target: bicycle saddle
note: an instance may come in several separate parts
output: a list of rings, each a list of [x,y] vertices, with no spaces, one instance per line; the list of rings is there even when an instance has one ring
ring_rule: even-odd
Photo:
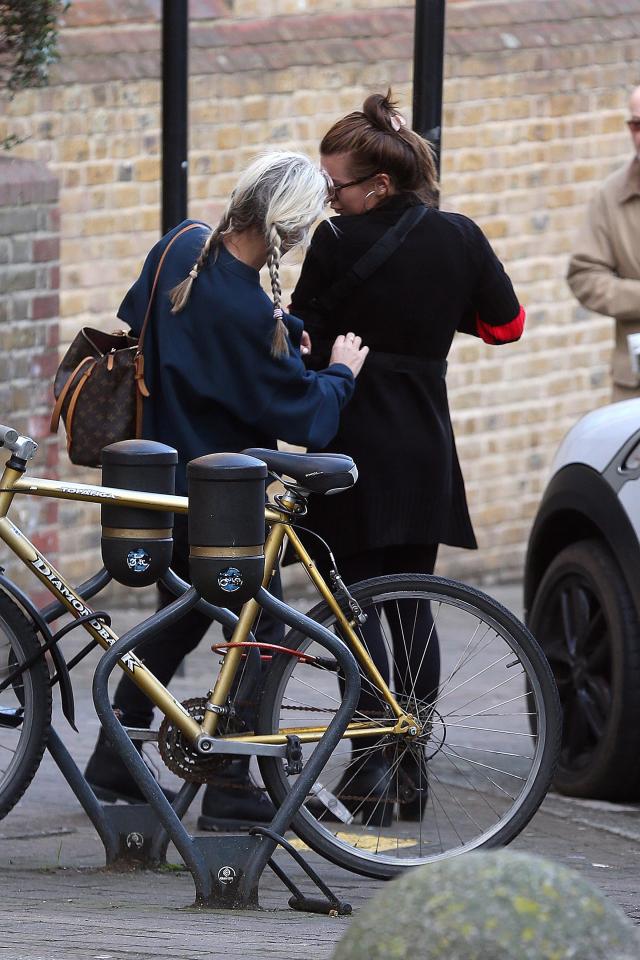
[[[250,448],[242,452],[263,461],[272,472],[292,478],[303,488],[311,492],[327,495],[338,493],[353,486],[358,478],[357,468],[351,457],[341,454],[304,454],[279,451],[263,448]]]

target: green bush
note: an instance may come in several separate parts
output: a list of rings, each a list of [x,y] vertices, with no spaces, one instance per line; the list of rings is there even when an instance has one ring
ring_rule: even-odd
[[[57,58],[57,30],[58,18],[70,5],[64,0],[16,0],[0,0],[0,87],[12,94],[24,88],[47,84],[49,67]]]

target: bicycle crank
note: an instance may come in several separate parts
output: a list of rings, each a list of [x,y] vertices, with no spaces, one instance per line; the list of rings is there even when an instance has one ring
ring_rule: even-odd
[[[159,728],[158,748],[161,756],[168,769],[185,781],[199,783],[206,783],[223,767],[229,764],[235,757],[221,754],[208,755],[200,754],[179,729],[166,716]],[[192,718],[199,723],[203,721],[207,699],[203,697],[185,700],[182,704]],[[241,720],[222,716],[219,721],[217,732],[221,735],[243,732],[245,726]]]

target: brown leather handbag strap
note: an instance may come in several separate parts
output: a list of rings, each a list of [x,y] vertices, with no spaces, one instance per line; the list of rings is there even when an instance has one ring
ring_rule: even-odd
[[[96,362],[95,359],[92,364],[85,370],[72,394],[66,418],[67,450],[70,451],[72,442],[73,420],[78,399],[83,388],[94,369]]]
[[[135,428],[136,433],[135,438],[140,438],[142,435],[143,409],[142,394],[141,390],[137,390],[135,395],[136,399]]]
[[[208,227],[204,223],[197,222],[186,226],[175,234],[164,249],[156,270],[143,323],[139,337],[135,358],[135,381],[138,393],[148,398],[150,394],[144,379],[144,362],[142,352],[147,325],[150,318],[153,301],[161,269],[168,252],[175,241],[183,234],[198,227]]]
[[[175,241],[183,234],[198,227],[205,227],[205,224],[198,222],[186,226],[176,233],[164,249],[156,270],[147,308],[138,341],[138,345],[137,354],[141,354],[146,330],[150,315],[154,297],[161,269],[169,250]]]
[[[59,422],[62,410],[62,407],[76,375],[84,365],[89,361],[95,362],[95,358],[89,356],[80,361],[69,376],[60,393],[54,407],[51,418],[50,425],[50,432],[55,434],[58,430]]]

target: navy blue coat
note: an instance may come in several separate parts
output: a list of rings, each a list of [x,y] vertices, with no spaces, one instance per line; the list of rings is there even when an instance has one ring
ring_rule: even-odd
[[[221,244],[216,261],[212,257],[193,284],[187,306],[178,314],[171,314],[168,292],[187,276],[200,251],[209,227],[190,230],[175,241],[163,265],[144,342],[145,380],[151,395],[144,403],[143,435],[175,447],[178,452],[177,493],[186,494],[186,462],[212,452],[237,451],[254,446],[277,448],[277,439],[318,449],[327,445],[338,430],[340,410],[353,393],[354,379],[349,368],[339,363],[317,372],[306,370],[299,353],[303,324],[297,317],[285,315],[290,350],[287,356],[275,358],[270,354],[274,327],[273,304],[260,286],[258,271],[235,258]],[[168,242],[184,225],[195,221],[186,221],[165,235],[149,252],[140,276],[125,296],[117,314],[136,335],[140,333],[157,265]]]

